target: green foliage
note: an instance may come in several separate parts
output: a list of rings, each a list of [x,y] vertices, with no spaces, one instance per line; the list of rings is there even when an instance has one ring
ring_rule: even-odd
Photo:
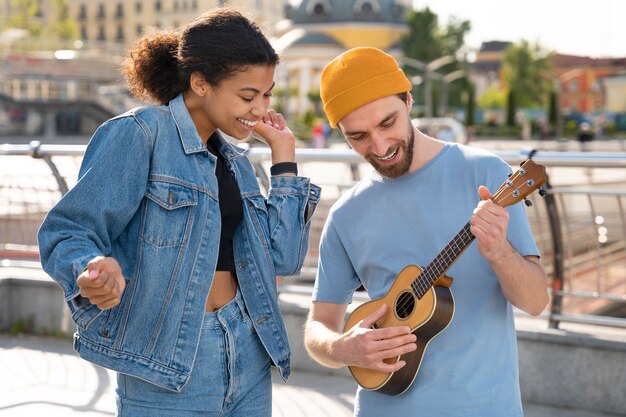
[[[443,43],[439,35],[438,16],[427,7],[421,11],[415,10],[409,11],[407,15],[407,22],[409,26],[409,34],[403,39],[403,49],[406,56],[422,61],[427,62],[442,56]]]
[[[286,88],[280,85],[275,85],[272,91],[273,91],[273,96],[278,96],[297,97],[299,93],[299,90],[297,86],[293,86],[293,85]]]
[[[519,138],[521,135],[521,126],[511,126],[493,125],[484,124],[476,126],[476,135],[480,137],[481,136],[493,138]]]
[[[67,338],[67,335],[58,329],[50,329],[46,327],[40,328],[35,331],[34,324],[34,315],[30,315],[23,319],[17,320],[13,323],[11,325],[9,329],[9,334],[14,336],[24,334],[36,334],[48,337],[57,338]]]
[[[457,55],[464,47],[465,43],[464,39],[466,34],[471,30],[471,21],[461,20],[453,16],[452,16],[446,26],[440,34],[442,53],[442,55]]]
[[[569,120],[565,123],[564,128],[564,134],[567,136],[574,136],[577,134],[578,130],[578,122],[575,120]]]
[[[506,126],[514,126],[515,124],[516,103],[516,95],[515,91],[508,91],[507,99],[507,103]]]
[[[76,39],[78,33],[78,29],[76,23],[71,17],[69,11],[69,0],[53,0],[53,15],[48,24],[45,28],[49,35],[63,39]]]
[[[40,0],[8,0],[8,13],[6,19],[6,28],[26,29],[32,37],[40,37],[64,39],[76,39],[78,31],[76,24],[69,14],[69,0],[52,0],[49,4],[49,8],[43,9]]]
[[[34,318],[32,315],[22,320],[18,320],[11,324],[11,326],[9,330],[10,334],[14,335],[21,334],[30,334],[34,333]]]
[[[555,91],[551,91],[549,94],[549,103],[548,120],[550,124],[550,125],[554,126],[557,124],[558,120],[558,116],[559,108],[557,100],[557,95]]]
[[[440,27],[438,20],[438,16],[427,7],[422,10],[411,10],[407,15],[407,22],[409,26],[409,33],[403,40],[403,49],[406,56],[425,62],[428,62],[445,55],[452,55],[456,56],[465,46],[464,38],[471,28],[470,21],[463,21],[453,17],[444,27]]]
[[[409,32],[402,42],[405,56],[422,62],[427,63],[444,56],[450,55],[456,57],[460,56],[465,47],[464,39],[470,28],[470,22],[457,19],[452,17],[444,27],[440,25],[436,14],[427,7],[422,10],[411,10],[407,15],[407,23],[409,27]],[[463,106],[461,98],[467,87],[467,82],[465,78],[449,84],[448,106]],[[433,97],[431,101],[433,105],[432,114],[436,114],[441,97],[441,93],[437,83],[433,83],[432,87]],[[463,64],[456,61],[435,70],[441,74],[446,74],[462,68]],[[413,89],[413,94],[416,104],[425,104],[424,88],[418,86]],[[405,72],[410,76],[419,74],[423,76],[423,71],[406,65]]]
[[[486,109],[501,109],[505,108],[507,97],[507,91],[500,89],[495,85],[491,85],[483,94],[478,100],[478,104],[479,108]]]
[[[619,128],[617,127],[615,123],[607,123],[604,127],[604,133],[605,137],[608,136],[613,136],[617,135],[621,133]],[[620,140],[623,136],[624,135],[619,135]]]
[[[315,115],[319,116],[323,115],[323,111],[320,94],[319,90],[310,90],[307,94],[307,98],[312,104],[314,108],[314,113]]]
[[[317,117],[314,112],[309,110],[302,114],[293,116],[288,122],[290,130],[292,131],[297,139],[301,140],[306,142],[311,140],[311,133],[312,127]]]
[[[432,95],[431,100],[432,107],[431,109],[431,113],[433,117],[437,117],[440,116],[438,113],[440,102],[440,95],[441,97],[440,88],[438,84],[439,83],[433,83],[431,90]]]
[[[297,139],[303,141],[310,141],[311,137],[311,127],[306,125],[305,120],[305,115],[300,116],[293,117],[289,122],[289,128],[294,134]]]
[[[37,36],[41,34],[42,27],[41,20],[36,17],[41,13],[38,0],[8,0],[8,14],[6,18],[6,28],[25,29],[32,35]]]
[[[315,113],[311,111],[307,111],[304,115],[303,119],[303,123],[308,127],[312,127],[316,117]]]
[[[515,104],[520,108],[533,108],[542,107],[551,89],[551,80],[544,75],[551,72],[550,53],[541,48],[539,44],[531,45],[524,40],[519,43],[511,45],[505,52],[503,64],[503,76],[509,90],[515,93]]]

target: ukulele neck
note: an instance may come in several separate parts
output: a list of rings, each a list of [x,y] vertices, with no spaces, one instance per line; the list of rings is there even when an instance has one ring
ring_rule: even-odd
[[[445,273],[472,242],[475,238],[470,229],[469,221],[462,229],[421,273],[417,279],[411,284],[416,295],[420,298],[428,291],[439,277]]]

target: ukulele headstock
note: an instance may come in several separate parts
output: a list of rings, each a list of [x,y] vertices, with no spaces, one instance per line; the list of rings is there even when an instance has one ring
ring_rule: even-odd
[[[518,170],[509,177],[500,187],[491,200],[502,207],[506,207],[518,203],[536,190],[540,188],[540,195],[545,196],[545,191],[542,187],[548,180],[545,167],[536,163],[529,159],[523,162]]]

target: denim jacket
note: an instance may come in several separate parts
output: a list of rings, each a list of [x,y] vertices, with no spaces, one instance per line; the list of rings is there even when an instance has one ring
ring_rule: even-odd
[[[62,288],[73,319],[78,327],[73,346],[82,358],[105,367],[144,379],[169,390],[180,391],[190,377],[197,350],[205,304],[216,266],[219,247],[221,221],[215,172],[216,158],[209,152],[200,137],[180,95],[167,105],[138,108],[105,122],[94,134],[85,153],[77,183],[48,213],[38,233],[43,268]],[[302,266],[308,245],[309,222],[319,199],[320,189],[303,177],[273,176],[267,199],[262,195],[253,168],[244,151],[221,139],[220,148],[239,186],[243,202],[243,220],[234,233],[234,255],[239,286],[253,324],[272,361],[286,380],[290,372],[290,350],[277,299],[276,276],[296,275]],[[119,262],[127,283],[120,304],[104,312],[81,296],[75,281],[95,256],[111,256]]]

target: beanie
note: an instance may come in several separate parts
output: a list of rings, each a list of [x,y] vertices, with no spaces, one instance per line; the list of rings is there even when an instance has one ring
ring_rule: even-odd
[[[376,48],[368,47],[356,47],[341,54],[328,63],[322,71],[321,78],[320,94],[324,110],[332,127],[336,127],[340,120],[349,113],[366,104],[381,98],[401,93],[408,92],[411,88],[411,84],[392,56]]]

